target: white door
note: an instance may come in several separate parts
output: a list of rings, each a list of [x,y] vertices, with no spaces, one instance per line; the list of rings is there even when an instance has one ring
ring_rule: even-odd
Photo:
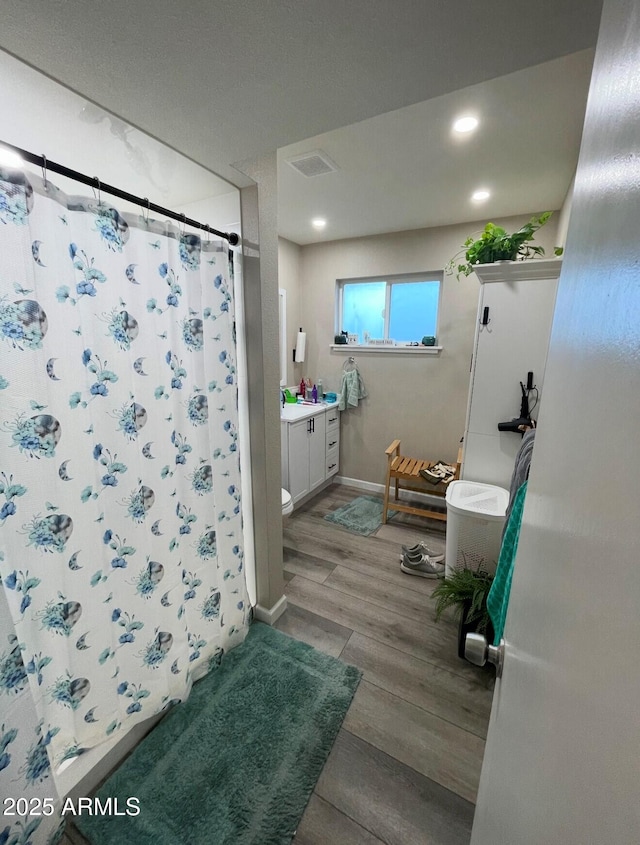
[[[309,482],[311,491],[325,480],[326,472],[326,412],[315,415],[312,419],[312,430],[309,441]]]
[[[305,419],[295,423],[288,423],[288,457],[289,491],[293,501],[295,503],[305,496],[310,490],[309,477],[309,420]]]
[[[545,396],[539,422],[506,626],[505,673],[496,687],[471,845],[637,845],[640,840],[640,398],[640,164],[638,153],[638,117],[640,113],[640,19],[636,0],[605,0],[571,217],[545,376]]]

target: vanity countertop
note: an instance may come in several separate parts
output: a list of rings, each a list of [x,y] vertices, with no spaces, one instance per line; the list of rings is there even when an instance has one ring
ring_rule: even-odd
[[[330,409],[336,409],[338,406],[338,402],[328,403],[323,402],[314,404],[300,404],[286,403],[281,409],[281,415],[280,417],[282,422],[294,422],[308,418]]]

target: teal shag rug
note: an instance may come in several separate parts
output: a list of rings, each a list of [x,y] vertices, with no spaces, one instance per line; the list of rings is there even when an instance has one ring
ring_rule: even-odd
[[[325,515],[324,519],[339,525],[352,532],[362,535],[369,535],[375,532],[382,523],[383,501],[373,496],[360,496],[335,511]],[[388,520],[396,515],[397,511],[388,509]]]
[[[343,663],[262,623],[253,623],[244,643],[228,653],[217,668],[195,684],[188,701],[175,706],[96,793],[102,800],[117,797],[119,808],[126,808],[129,796],[139,798],[140,813],[136,816],[78,816],[74,820],[81,833],[94,845],[286,845],[291,841],[353,697],[362,673],[355,667]]]

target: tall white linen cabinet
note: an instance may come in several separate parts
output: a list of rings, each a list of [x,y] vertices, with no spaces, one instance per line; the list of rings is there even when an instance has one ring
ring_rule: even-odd
[[[538,392],[538,403],[531,414],[536,419],[543,396],[543,381],[559,276],[562,263],[558,258],[533,260],[479,265],[474,270],[480,284],[478,312],[473,352],[461,472],[461,479],[499,485],[508,489],[521,437],[518,433],[498,431],[498,423],[518,417],[521,403],[520,381],[526,385],[528,372],[533,372],[533,383]],[[531,395],[531,407],[535,401],[535,390]]]

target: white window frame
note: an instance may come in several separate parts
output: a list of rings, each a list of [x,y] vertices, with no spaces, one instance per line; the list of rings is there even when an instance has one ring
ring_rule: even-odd
[[[417,282],[439,282],[435,337],[439,339],[439,328],[444,276],[443,271],[429,271],[424,273],[399,274],[336,279],[336,296],[335,307],[336,335],[342,331],[343,309],[343,293],[345,285],[364,283],[381,282],[386,282],[385,300],[384,338],[388,340],[390,319],[391,288],[393,284]],[[389,351],[400,348],[404,350],[417,347],[407,347],[408,339],[394,339],[398,345],[394,347],[368,347],[359,338],[358,348],[373,349],[379,349],[383,351]],[[442,346],[422,347],[419,351],[440,351]],[[335,345],[339,350],[341,345]],[[353,348],[353,344],[346,347]],[[346,345],[342,345],[343,350]]]

